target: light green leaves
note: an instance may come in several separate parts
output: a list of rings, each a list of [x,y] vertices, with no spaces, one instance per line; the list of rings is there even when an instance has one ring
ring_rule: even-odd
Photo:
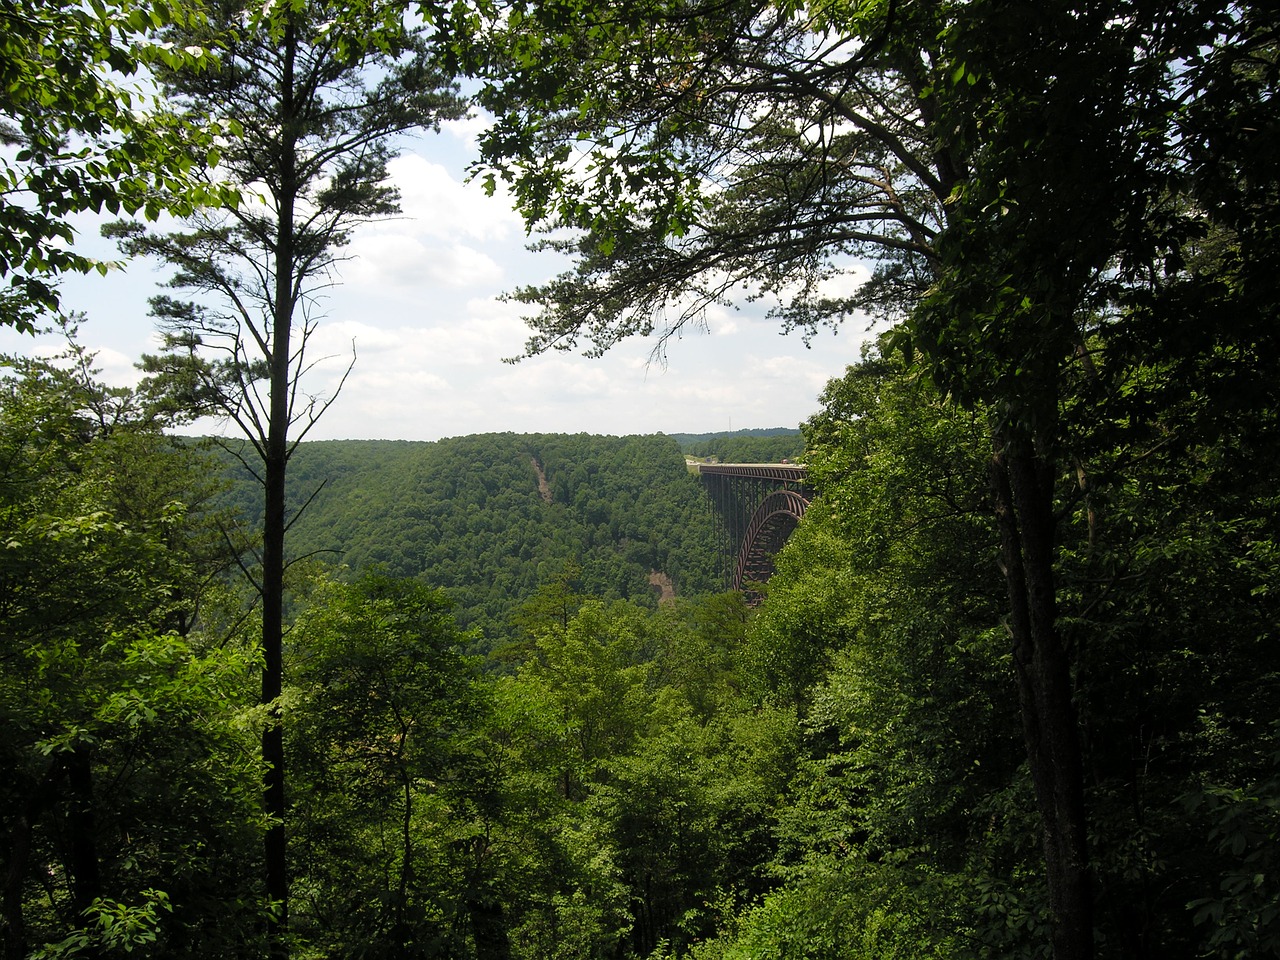
[[[214,61],[210,50],[196,46],[177,48],[154,39],[154,32],[177,23],[195,23],[199,18],[175,4],[96,1],[79,6],[54,0],[24,5],[21,16],[5,16],[0,34],[0,62],[4,63],[0,111],[10,122],[8,132],[19,149],[10,158],[0,159],[0,180],[7,188],[0,202],[4,225],[0,230],[0,280],[9,287],[0,297],[0,322],[30,331],[38,313],[57,308],[56,278],[62,273],[94,271],[96,263],[75,251],[68,216],[83,211],[141,212],[153,220],[163,211],[189,212],[206,203],[232,199],[232,193],[204,178],[191,161],[191,146],[230,131],[177,120],[150,90],[146,73],[154,69],[201,69]]]

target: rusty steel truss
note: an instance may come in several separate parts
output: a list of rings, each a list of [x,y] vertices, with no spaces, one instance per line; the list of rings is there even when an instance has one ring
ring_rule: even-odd
[[[766,583],[774,571],[773,557],[791,535],[813,496],[802,464],[698,464],[698,470],[715,509],[722,546],[722,558],[725,580],[733,590],[744,592],[751,601],[760,599],[759,587]]]

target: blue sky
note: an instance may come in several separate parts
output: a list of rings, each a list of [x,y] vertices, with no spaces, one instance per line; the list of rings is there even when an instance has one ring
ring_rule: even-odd
[[[308,438],[429,440],[482,432],[697,433],[753,427],[795,426],[818,410],[817,398],[826,382],[859,358],[864,325],[848,323],[838,336],[823,330],[807,349],[798,335],[782,336],[759,303],[710,311],[707,333],[691,331],[669,346],[665,367],[650,362],[654,340],[634,339],[597,360],[560,352],[506,365],[502,359],[521,353],[528,331],[521,317],[529,308],[499,301],[501,292],[550,277],[564,266],[554,255],[528,252],[522,223],[504,197],[486,197],[478,184],[465,183],[465,166],[473,155],[477,120],[447,124],[441,133],[411,141],[391,170],[402,192],[403,217],[360,228],[341,267],[341,283],[324,296],[313,356],[324,357],[308,386],[318,394],[332,389],[348,361],[353,340],[359,357],[343,391]],[[146,304],[166,275],[157,265],[142,260],[106,277],[71,278],[64,284],[64,306],[86,313],[80,340],[98,352],[104,379],[117,384],[136,380],[135,360],[155,348],[154,329]],[[11,353],[49,352],[55,345],[0,329],[0,351]],[[96,236],[97,225],[86,218],[81,225],[82,237],[95,256],[111,259],[119,255]]]

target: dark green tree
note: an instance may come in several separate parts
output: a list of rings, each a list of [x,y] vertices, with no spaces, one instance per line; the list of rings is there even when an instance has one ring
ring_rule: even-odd
[[[743,943],[797,957],[807,942],[817,956],[963,956],[966,940],[998,955],[1034,951],[1048,914],[1037,872],[1031,812],[1017,728],[1016,706],[1007,693],[1011,669],[999,620],[1002,594],[998,572],[989,561],[998,551],[986,484],[987,435],[985,418],[950,406],[927,380],[909,372],[899,358],[871,355],[826,389],[823,411],[805,426],[810,477],[820,493],[781,555],[763,607],[750,625],[747,661],[765,697],[799,707],[805,731],[804,753],[776,829],[780,847],[775,867],[786,886],[761,909],[743,916]],[[980,892],[995,889],[1002,914],[982,907]]]
[[[566,631],[570,621],[577,612],[586,598],[578,592],[578,584],[582,575],[582,566],[570,558],[549,582],[541,584],[536,592],[521,607],[515,619],[516,625],[532,636],[551,631]]]
[[[742,917],[742,935],[751,950],[864,941],[869,955],[933,948],[950,956],[969,940],[999,955],[1033,952],[1052,919],[1051,907],[1037,870],[1029,768],[1020,763],[1014,701],[1005,692],[1015,670],[1005,645],[999,574],[980,559],[999,553],[998,531],[988,509],[986,417],[956,409],[896,357],[874,354],[826,391],[823,412],[807,425],[810,475],[820,494],[779,559],[766,603],[752,623],[747,661],[768,696],[806,711],[807,753],[779,828],[785,889],[762,911]],[[1270,770],[1277,657],[1271,645],[1275,460],[1256,446],[1275,423],[1265,409],[1193,429],[1188,409],[1164,407],[1165,431],[1140,448],[1129,422],[1093,431],[1089,463],[1122,470],[1127,482],[1098,484],[1091,498],[1068,501],[1055,564],[1063,630],[1076,650],[1074,672],[1098,899],[1094,929],[1102,956],[1222,956],[1271,935],[1260,906],[1273,892],[1264,869],[1242,882],[1241,850],[1258,866],[1276,855],[1267,811],[1276,800]],[[1145,394],[1168,373],[1153,364],[1130,389]],[[1238,861],[1220,859],[1233,844]]]
[[[468,855],[474,835],[469,814],[486,787],[482,767],[470,748],[483,726],[485,706],[473,664],[461,654],[466,637],[454,626],[447,597],[420,584],[369,572],[350,585],[324,581],[308,594],[308,609],[296,624],[297,650],[291,673],[300,700],[291,714],[290,745],[297,759],[294,858],[306,901],[296,932],[333,955],[372,957],[432,956],[460,949],[469,929],[482,944],[489,930],[481,919],[489,913],[501,918],[503,903],[490,901]],[[478,948],[479,956],[503,955]]]
[[[397,211],[396,191],[385,182],[394,137],[462,115],[464,108],[448,80],[433,65],[423,33],[406,23],[398,9],[368,4],[353,6],[320,2],[249,9],[230,2],[210,9],[207,30],[175,30],[170,37],[182,43],[209,41],[226,49],[214,71],[167,71],[160,77],[171,100],[194,117],[213,116],[237,123],[243,136],[225,145],[221,175],[262,194],[262,201],[190,217],[191,232],[154,236],[133,227],[116,227],[126,253],[156,255],[177,270],[169,285],[196,296],[194,302],[155,297],[152,310],[166,327],[166,353],[147,362],[160,390],[175,392],[183,405],[231,419],[249,439],[264,500],[262,550],[253,578],[262,601],[262,703],[276,704],[283,687],[285,533],[293,518],[286,502],[286,471],[293,451],[335,397],[310,395],[303,381],[314,359],[306,350],[317,321],[313,294],[330,281],[330,272],[356,224]],[[277,721],[264,727],[265,805],[273,824],[267,836],[267,894],[275,906],[274,941],[283,953],[288,919],[283,732]]]
[[[247,658],[233,645],[209,644],[189,631],[208,578],[218,571],[204,547],[202,496],[189,483],[203,468],[194,451],[165,438],[127,391],[104,388],[89,377],[89,358],[75,348],[57,361],[8,360],[0,391],[0,514],[6,546],[0,565],[4,641],[0,646],[0,808],[3,812],[3,949],[5,958],[26,958],[36,948],[53,955],[97,955],[116,948],[158,956],[235,955],[252,937],[257,883],[251,868],[258,838],[255,765],[242,733]]]
[[[794,711],[740,702],[721,648],[741,643],[741,624],[726,603],[646,610],[631,604],[588,600],[565,628],[549,628],[537,637],[537,657],[500,683],[501,696],[521,719],[516,780],[523,780],[541,805],[536,827],[525,827],[531,837],[541,836],[547,852],[512,939],[521,956],[648,956],[683,949],[714,932],[723,918],[767,888],[762,869],[774,850],[769,825],[793,767],[797,736]],[[714,650],[709,662],[693,664],[689,659]]]

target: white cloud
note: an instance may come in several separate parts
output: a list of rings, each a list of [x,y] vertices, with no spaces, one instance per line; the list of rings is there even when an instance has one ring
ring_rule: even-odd
[[[711,332],[714,336],[729,337],[739,332],[739,325],[737,320],[726,315],[716,317],[715,322],[709,321]]]
[[[141,380],[142,374],[136,367],[136,358],[99,339],[100,332],[85,324],[76,340],[94,356],[92,366],[99,381],[112,386],[134,386]],[[68,345],[61,333],[55,332],[37,335],[22,334],[10,327],[0,326],[0,353],[37,359],[50,360],[66,355]]]
[[[826,296],[834,298],[852,296],[856,291],[871,278],[871,271],[864,262],[849,262],[845,271],[824,281],[820,285],[820,291]]]
[[[134,358],[110,347],[105,346],[98,348],[94,367],[100,370],[100,377],[103,382],[114,385],[135,386],[142,378],[142,372],[136,368],[136,361],[141,358]]]
[[[463,182],[442,165],[428,160],[419,154],[409,153],[392,160],[389,168],[392,180],[401,192],[402,217],[386,223],[397,226],[411,220],[414,233],[452,240],[464,237],[479,241],[503,239],[523,230],[522,220],[514,210],[509,195],[499,190],[490,198],[479,182]],[[368,229],[376,230],[383,226],[377,223]]]
[[[349,258],[340,265],[339,274],[343,283],[365,288],[382,288],[379,293],[416,293],[441,288],[473,288],[500,285],[503,279],[503,269],[487,254],[463,243],[447,244],[401,232],[374,234],[360,238],[349,251]]]
[[[441,131],[455,138],[472,152],[476,150],[480,135],[492,124],[493,118],[486,111],[474,110],[469,116],[460,120],[447,121],[441,124]]]
[[[489,198],[478,183],[464,183],[443,166],[416,154],[405,154],[390,162],[391,178],[401,192],[402,215],[360,227],[356,232],[338,272],[344,285],[360,288],[362,295],[412,295],[435,302],[439,289],[498,289],[509,283],[502,263],[511,263],[524,255],[522,222],[504,192]]]

